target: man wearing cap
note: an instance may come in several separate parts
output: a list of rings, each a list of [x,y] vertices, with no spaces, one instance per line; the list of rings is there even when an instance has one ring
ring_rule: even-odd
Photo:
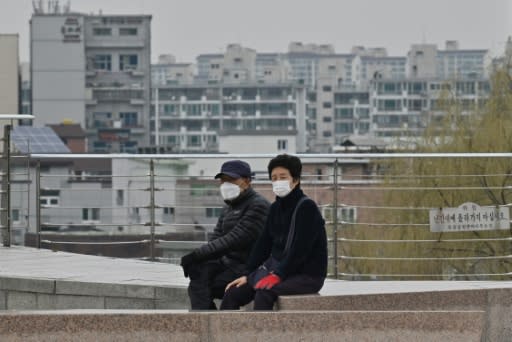
[[[251,170],[249,164],[240,160],[232,160],[224,163],[215,178],[220,180],[220,192],[226,204],[221,213],[213,233],[207,243],[182,257],[181,262],[185,277],[190,277],[188,291],[192,310],[215,310],[214,298],[223,298],[225,288],[227,284],[242,275],[251,248],[263,230],[270,204],[265,198],[253,190],[251,186]]]

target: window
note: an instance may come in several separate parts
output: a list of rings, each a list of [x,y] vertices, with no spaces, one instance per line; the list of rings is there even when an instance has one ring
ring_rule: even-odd
[[[172,207],[167,207],[163,208],[164,215],[174,215],[174,208]]]
[[[335,119],[351,119],[354,117],[353,112],[353,108],[336,108],[335,111]]]
[[[122,36],[136,36],[137,34],[137,28],[132,28],[128,27],[126,28],[120,28],[119,31],[119,35]]]
[[[40,205],[46,207],[58,207],[60,202],[60,190],[54,190],[42,189],[40,195]]]
[[[352,223],[356,222],[357,218],[357,209],[352,207],[345,207],[341,208],[337,208],[337,221],[340,222]],[[333,221],[334,217],[333,216],[333,208],[331,207],[323,207],[322,210],[322,215],[326,221]]]
[[[422,103],[423,103],[421,99],[414,99],[410,100],[409,98],[408,103],[408,109],[414,111],[420,111],[422,108]]]
[[[332,106],[331,102],[324,102],[323,104],[323,108],[331,108]]]
[[[325,92],[329,92],[332,91],[332,87],[330,86],[323,86],[322,90]]]
[[[94,69],[97,70],[111,71],[111,55],[96,55],[93,57],[94,61]]]
[[[357,108],[356,111],[359,118],[369,118],[369,108]]]
[[[136,112],[120,112],[119,115],[122,122],[122,126],[125,127],[132,127],[137,126],[137,116],[138,116]]]
[[[199,135],[189,135],[191,136],[187,136],[187,145],[191,147],[200,147],[201,145],[201,136]]]
[[[12,209],[11,214],[11,221],[14,222],[19,222],[20,220],[20,210],[18,209]]]
[[[175,211],[174,207],[165,207],[163,208],[163,212],[162,221],[165,223],[171,223],[173,220],[173,218]]]
[[[124,141],[120,143],[120,152],[123,153],[136,153],[137,151],[137,142],[135,141]]]
[[[211,218],[218,218],[220,216],[222,209],[223,208],[206,208],[206,217]]]
[[[286,151],[287,149],[288,141],[284,139],[280,139],[277,141],[277,145],[278,151]]]
[[[307,112],[307,117],[310,119],[316,119],[316,108],[312,108],[308,107]]]
[[[97,28],[93,28],[93,35],[96,36],[111,36],[112,34],[112,30],[111,28],[103,27],[95,27]]]
[[[323,131],[323,137],[330,137],[332,136],[332,132],[330,131]]]
[[[136,55],[120,55],[119,68],[121,70],[125,70],[123,71],[130,70],[136,70],[138,66],[138,56]]]
[[[110,127],[111,125],[111,113],[109,112],[94,112],[92,116],[93,118],[92,127],[95,128],[106,127]],[[90,125],[87,126],[90,127]]]
[[[381,111],[398,111],[402,110],[402,101],[400,100],[396,100],[391,99],[387,100],[379,100],[378,103],[378,110]]]
[[[327,123],[332,122],[332,117],[323,117],[323,122]]]
[[[370,124],[365,122],[359,122],[359,126],[358,124],[359,130],[359,134],[364,134],[369,132]]]
[[[351,123],[336,123],[335,126],[335,132],[339,134],[348,133],[353,133],[353,124]]]
[[[120,189],[121,190],[117,190],[116,195],[116,203],[118,206],[122,206],[124,203],[124,190]]]
[[[98,222],[100,219],[100,209],[98,208],[83,208],[82,211],[82,221],[85,222]]]
[[[132,207],[130,211],[130,220],[131,218],[132,222],[136,222],[136,223],[140,222],[141,218],[140,216],[140,212],[138,207]]]

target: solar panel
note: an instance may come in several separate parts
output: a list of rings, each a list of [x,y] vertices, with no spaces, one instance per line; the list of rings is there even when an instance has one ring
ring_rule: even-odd
[[[11,142],[16,150],[22,153],[68,153],[72,152],[68,148],[50,127],[15,126],[11,134]]]

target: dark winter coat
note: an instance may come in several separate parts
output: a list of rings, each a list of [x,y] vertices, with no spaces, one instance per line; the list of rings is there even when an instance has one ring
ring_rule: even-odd
[[[226,265],[236,269],[244,269],[251,249],[257,239],[263,230],[270,205],[269,201],[252,189],[248,188],[238,197],[231,201],[225,201],[226,205],[223,209],[217,223],[213,233],[208,243],[195,250],[196,256],[201,260],[208,260],[220,258]]]
[[[275,202],[271,205],[270,210],[263,234],[259,238],[252,251],[246,268],[249,273],[253,271],[272,255],[275,259],[279,260],[279,265],[274,272],[282,278],[297,274],[305,274],[314,277],[326,277],[328,256],[325,223],[315,202],[310,199],[305,200],[297,211],[294,237],[290,249],[287,254],[283,255],[290,227],[291,216],[300,198],[305,195],[298,185],[291,193],[282,198],[277,197]]]

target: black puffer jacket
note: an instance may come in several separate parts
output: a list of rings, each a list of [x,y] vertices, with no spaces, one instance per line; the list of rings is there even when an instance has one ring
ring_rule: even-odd
[[[263,230],[266,220],[270,204],[266,199],[251,188],[247,188],[239,197],[231,201],[226,201],[226,205],[223,209],[217,223],[213,233],[208,243],[195,250],[196,256],[201,260],[210,260],[222,257],[223,262],[235,269],[244,269],[250,251],[253,245]]]

